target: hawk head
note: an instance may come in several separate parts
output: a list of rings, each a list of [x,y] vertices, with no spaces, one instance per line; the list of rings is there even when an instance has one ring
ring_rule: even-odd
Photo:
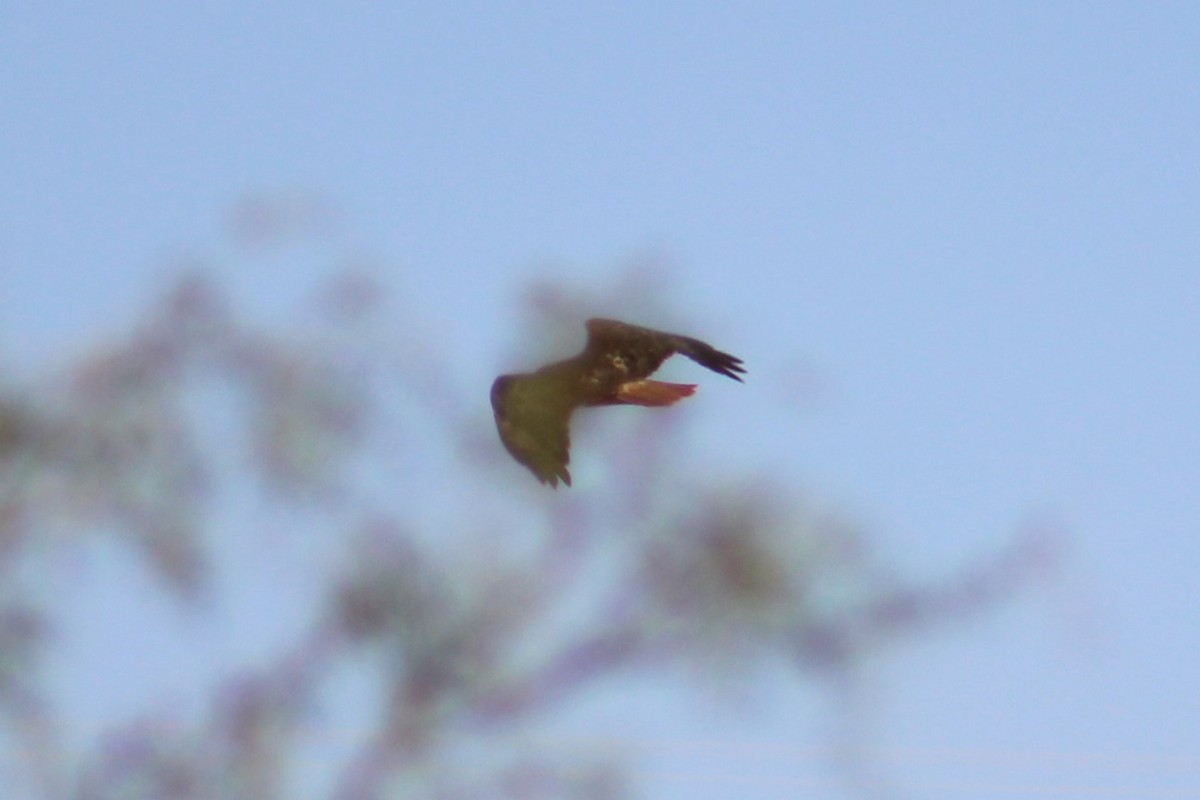
[[[493,382],[490,395],[491,403],[494,413],[498,415],[503,414],[506,404],[508,395],[511,390],[513,380],[515,376],[511,375],[501,375]]]

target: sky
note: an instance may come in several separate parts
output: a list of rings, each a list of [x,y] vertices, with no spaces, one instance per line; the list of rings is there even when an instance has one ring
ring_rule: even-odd
[[[877,680],[876,734],[893,775],[917,797],[1183,797],[1200,791],[1200,596],[1194,580],[1200,561],[1200,7],[1187,3],[400,3],[10,4],[0,13],[0,357],[19,373],[68,359],[86,340],[135,314],[187,258],[221,256],[228,208],[249,193],[287,191],[320,198],[334,208],[335,248],[382,255],[379,268],[426,328],[438,331],[486,416],[486,386],[497,372],[519,366],[518,304],[526,281],[546,277],[582,291],[610,286],[639,263],[666,265],[674,320],[747,361],[746,390],[712,386],[695,412],[694,447],[738,469],[780,475],[847,507],[901,572],[936,577],[1000,547],[1031,514],[1053,517],[1070,532],[1068,567],[1059,581],[964,629],[899,648]],[[792,797],[813,760],[786,755],[807,731],[773,707],[710,736],[724,757],[684,743],[696,723],[645,718],[634,733],[658,740],[646,771],[658,797]],[[250,265],[229,259],[222,276],[246,302],[269,308],[309,281],[311,265]],[[734,415],[744,427],[731,445],[720,421]]]

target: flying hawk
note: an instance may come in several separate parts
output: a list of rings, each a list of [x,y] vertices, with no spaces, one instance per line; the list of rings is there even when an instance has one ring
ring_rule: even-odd
[[[569,458],[569,424],[572,413],[579,407],[630,404],[648,406],[669,406],[694,393],[696,385],[647,380],[669,356],[679,353],[709,369],[741,382],[740,373],[745,373],[741,360],[694,338],[659,331],[606,319],[589,319],[586,324],[588,339],[583,351],[572,358],[550,364],[530,373],[500,375],[491,386],[491,402],[500,439],[510,454],[542,481],[556,488],[560,479],[570,487]]]

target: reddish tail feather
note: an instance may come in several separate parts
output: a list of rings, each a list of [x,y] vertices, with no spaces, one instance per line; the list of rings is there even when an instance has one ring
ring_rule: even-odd
[[[654,407],[669,406],[684,398],[691,396],[697,388],[695,384],[680,384],[649,380],[633,381],[623,384],[617,392],[616,399],[618,403],[623,403]]]

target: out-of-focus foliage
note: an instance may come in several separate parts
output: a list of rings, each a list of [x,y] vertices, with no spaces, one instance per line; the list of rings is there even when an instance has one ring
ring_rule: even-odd
[[[353,664],[371,663],[379,678],[375,714],[348,753],[322,761],[322,790],[297,796],[350,800],[388,797],[613,799],[636,794],[636,783],[609,758],[530,751],[508,733],[534,724],[599,682],[641,670],[679,681],[678,663],[732,683],[767,660],[791,666],[797,679],[851,673],[862,655],[956,615],[975,613],[1006,597],[1048,558],[1035,536],[939,587],[908,586],[873,560],[866,537],[790,488],[717,472],[697,475],[666,457],[679,438],[679,416],[646,414],[595,446],[622,469],[598,487],[548,494],[510,466],[491,433],[486,398],[457,394],[452,366],[436,358],[436,342],[397,339],[362,348],[358,327],[377,309],[383,288],[356,274],[338,275],[317,299],[323,325],[268,330],[234,307],[214,278],[194,272],[180,277],[139,322],[63,368],[18,390],[0,386],[0,715],[23,782],[38,800],[291,798],[298,779],[312,770],[310,733],[331,684]],[[31,562],[44,547],[73,548],[90,537],[115,537],[161,579],[162,590],[186,606],[214,589],[215,553],[233,538],[256,534],[212,524],[224,484],[258,488],[266,505],[308,514],[318,537],[336,538],[345,556],[314,589],[323,599],[303,635],[280,643],[275,660],[252,673],[232,668],[200,719],[179,719],[153,706],[76,754],[62,744],[68,721],[39,677],[56,652],[56,619],[30,584]],[[407,428],[460,467],[439,520],[412,523],[407,514],[430,489],[413,470],[388,476],[390,506],[361,485],[388,465],[371,464],[371,441],[392,436],[395,406],[414,401],[441,424]],[[591,313],[612,313],[614,302],[578,297],[547,283],[528,292],[530,329],[552,342]],[[288,226],[266,203],[241,207],[235,230],[246,246],[263,247]],[[661,298],[652,279],[634,274],[611,297]],[[475,531],[467,509],[489,522]],[[257,591],[271,593],[269,571]],[[657,323],[659,308],[640,310]]]

